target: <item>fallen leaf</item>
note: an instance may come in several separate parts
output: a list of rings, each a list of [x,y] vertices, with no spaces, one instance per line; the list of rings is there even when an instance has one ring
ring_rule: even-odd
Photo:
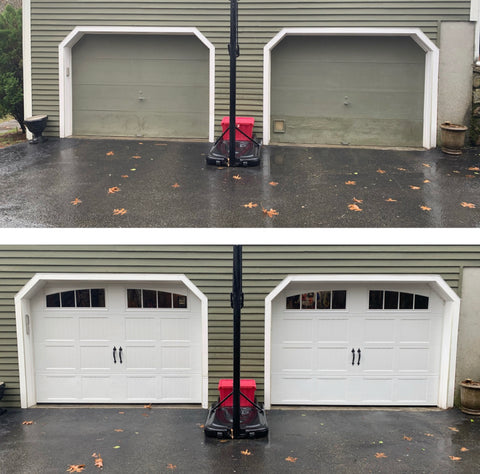
[[[422,163],[422,164],[424,167],[431,168],[431,165],[426,163]]]
[[[468,170],[471,171],[480,171],[480,168],[478,167],[469,167]]]
[[[108,156],[113,156],[114,154],[114,152],[112,151],[110,151],[105,154]]]
[[[136,171],[136,168],[132,168],[132,169],[129,170],[131,171]]]
[[[448,427],[449,430],[450,428],[450,430],[455,432],[459,432],[459,430],[457,428],[453,427]]]
[[[204,424],[200,424],[202,425],[199,425],[199,428],[203,429],[204,428]]]
[[[126,175],[121,175],[121,178],[127,178],[130,176]]]
[[[264,208],[261,209],[263,209],[263,213],[267,215],[272,218],[274,216],[279,214],[276,210],[272,209],[268,210]]]
[[[460,171],[456,170],[453,170],[453,173],[460,174]]]
[[[22,424],[25,425],[32,425],[33,423],[33,421],[23,421]]]
[[[409,437],[404,435],[403,439],[408,441],[412,441],[412,437]]]
[[[354,197],[353,200],[354,202],[359,203],[363,203],[363,200],[359,199],[358,199]]]
[[[181,186],[176,182],[172,185],[170,186],[174,188],[178,188]]]
[[[356,204],[349,204],[348,207],[348,209],[356,212],[359,212],[364,211]]]
[[[95,458],[94,464],[96,468],[97,467],[101,469],[103,469],[103,460],[100,456],[100,454],[95,453],[91,455],[91,456]]]
[[[413,190],[419,190],[420,188],[421,187],[417,186],[410,185],[409,187]]]
[[[243,451],[241,451],[241,455],[242,454],[246,456],[250,456],[252,453],[247,449]]]
[[[386,172],[386,171],[381,169],[377,169],[376,172],[380,174],[385,174]]]
[[[233,179],[237,180],[241,180],[242,179],[240,175],[235,175],[234,174]]]
[[[247,208],[251,208],[250,209],[258,206],[258,204],[251,202],[247,203],[249,204],[244,204],[243,207]]]
[[[134,159],[139,159],[142,157],[139,155],[135,155],[131,157]]]
[[[122,415],[126,413],[122,411],[121,411],[119,412],[118,413],[118,414],[122,414]]]
[[[419,207],[421,208],[421,209],[425,211],[431,211],[431,208],[423,205]]]
[[[151,403],[149,404],[144,405],[144,408],[151,409],[152,409],[152,404]]]
[[[177,466],[170,463],[167,465],[167,469],[171,469],[172,470],[176,469]]]
[[[429,181],[431,180],[426,179],[422,182],[426,184],[431,182]]]
[[[469,208],[476,208],[475,204],[471,203],[463,202],[461,204],[462,207]]]
[[[345,184],[348,185],[356,185],[356,181],[349,180],[351,181],[346,181]]]
[[[462,452],[466,452],[470,450],[469,449],[465,447],[463,447],[459,450]]]
[[[119,449],[120,447],[121,446],[117,445],[112,448],[114,449]]]
[[[425,433],[425,436],[430,437],[434,437],[434,435],[430,433]]]
[[[108,190],[108,192],[109,194],[113,194],[119,192],[120,190],[120,188],[116,186],[112,187],[111,186]]]
[[[448,457],[453,461],[458,461],[462,459],[461,457],[451,456]]]
[[[67,470],[67,472],[81,472],[85,469],[85,465],[83,464],[79,464],[81,465],[69,465],[69,467]]]
[[[124,430],[122,429],[114,429],[115,432],[124,432]]]
[[[80,204],[81,203],[83,202],[78,198],[75,198],[72,202],[71,200],[71,204],[76,205]]]
[[[398,167],[397,170],[402,171],[406,171],[406,169],[401,167]]]
[[[272,182],[269,182],[269,185],[273,186],[277,186],[279,183],[274,181],[270,181]]]
[[[139,145],[143,145],[143,142],[138,142]]]
[[[466,178],[475,178],[475,176],[473,175],[467,174],[469,175],[465,175]]]
[[[220,443],[224,443],[230,441],[227,439],[224,439],[220,440]]]
[[[149,416],[147,413],[143,413],[142,416],[146,417],[150,417]]]
[[[377,452],[375,455],[376,458],[387,458],[387,454],[386,456],[385,453],[381,452],[382,453]]]
[[[397,200],[390,198],[384,200],[387,202],[397,202]]]
[[[294,463],[296,462],[298,458],[289,456],[286,458],[284,459],[289,462]]]
[[[113,215],[123,215],[127,213],[127,209],[126,211],[123,207],[122,209],[114,209],[113,211]]]

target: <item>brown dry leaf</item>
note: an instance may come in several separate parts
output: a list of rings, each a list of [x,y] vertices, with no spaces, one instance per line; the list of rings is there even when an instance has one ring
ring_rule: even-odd
[[[126,413],[122,411],[121,411],[119,412],[118,413],[118,414],[122,414],[122,415]]]
[[[171,469],[172,470],[176,469],[177,466],[170,463],[167,465],[167,469]]]
[[[471,203],[463,202],[461,204],[462,207],[469,208],[476,208],[475,204]]]
[[[69,465],[69,467],[67,470],[67,472],[81,472],[85,469],[85,465],[83,464],[79,464],[81,465]]]
[[[290,456],[289,456],[286,458],[284,459],[289,462],[294,463],[296,462],[298,458]]]
[[[268,210],[264,208],[262,208],[264,214],[268,215],[271,218],[276,215],[280,215],[279,214],[276,210],[272,209]]]
[[[459,430],[457,428],[453,427],[448,427],[449,430],[450,428],[450,430],[455,432],[459,432]]]
[[[105,154],[108,156],[113,156],[114,154],[114,152],[112,151],[110,151]]]
[[[460,171],[456,170],[453,170],[453,173],[460,174]]]
[[[431,168],[431,165],[426,163],[422,163],[424,167]]]
[[[143,142],[140,142],[137,144],[142,145],[143,145]]]
[[[386,171],[381,169],[377,169],[376,172],[380,174],[385,174],[386,172]]]
[[[418,186],[410,185],[409,187],[413,190],[418,190],[421,188]]]
[[[113,215],[123,215],[127,213],[127,210],[123,208],[121,209],[114,209],[113,211]]]
[[[348,209],[356,212],[359,212],[364,211],[356,204],[349,204],[348,207]]]
[[[471,171],[480,171],[480,168],[478,167],[469,167],[468,170]]]
[[[241,451],[241,455],[242,454],[246,456],[250,456],[252,453],[247,449],[243,451]]]
[[[475,178],[475,176],[473,175],[467,174],[469,175],[465,175],[466,178]]]
[[[75,198],[72,202],[71,200],[71,204],[76,205],[80,204],[81,203],[83,202],[78,198]]]
[[[397,202],[397,200],[390,198],[384,200],[387,202]]]
[[[147,417],[149,417],[149,414],[145,413],[143,413],[142,416]]]
[[[431,182],[429,181],[431,180],[426,179],[422,182],[426,184]]]
[[[351,181],[346,181],[345,184],[348,185],[356,185],[356,181],[350,180]]]
[[[387,458],[387,454],[386,456],[385,453],[381,452],[382,453],[377,452],[375,455],[376,458]]]
[[[359,199],[358,199],[354,197],[353,200],[354,202],[359,203],[363,203],[363,200]]]
[[[121,175],[121,178],[127,178],[130,176],[126,175]]]
[[[462,452],[466,452],[470,450],[469,449],[465,447],[463,447],[459,450]]]
[[[200,424],[199,427],[199,428],[203,429],[204,428],[204,424]]]
[[[224,439],[220,440],[220,443],[224,443],[230,441],[227,439]]]
[[[142,157],[139,155],[135,155],[131,157],[134,159],[139,159]]]
[[[449,458],[453,461],[459,461],[463,458],[454,456],[449,456]]]
[[[113,194],[119,192],[120,190],[120,188],[116,186],[112,187],[111,186],[108,190],[108,192],[109,194]]]
[[[241,180],[242,179],[240,175],[235,175],[234,174],[233,179],[237,180]]]
[[[421,209],[425,211],[431,211],[431,208],[423,205],[419,207],[421,208]]]
[[[94,464],[96,468],[97,467],[101,469],[103,469],[103,460],[100,456],[100,454],[95,453],[91,455],[91,456],[95,458]]]
[[[403,439],[408,441],[412,441],[412,437],[409,437],[404,435]]]
[[[25,425],[32,425],[33,423],[33,421],[23,421],[22,424]]]
[[[258,206],[258,204],[251,202],[247,203],[249,204],[244,204],[243,207],[247,208],[251,208],[250,209]]]
[[[406,171],[406,169],[401,167],[398,167],[397,170],[402,171]]]
[[[152,409],[152,404],[151,403],[149,404],[144,405],[144,408],[148,409]]]
[[[122,429],[114,429],[115,432],[124,432],[124,430]]]
[[[425,436],[432,437],[434,437],[434,435],[430,433],[425,433]]]
[[[181,186],[176,182],[170,187],[177,188]]]
[[[272,182],[269,182],[269,185],[273,186],[277,186],[279,183],[274,181],[270,181]]]

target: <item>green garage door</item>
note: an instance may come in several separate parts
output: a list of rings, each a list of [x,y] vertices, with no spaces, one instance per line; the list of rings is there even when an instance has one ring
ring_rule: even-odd
[[[285,38],[272,52],[271,89],[271,110],[272,142],[281,143],[388,146],[422,146],[423,124],[425,53],[410,37],[343,37],[303,36]],[[277,131],[284,120],[284,131]]]
[[[193,138],[208,138],[209,64],[209,49],[194,36],[156,35],[93,35],[85,35],[73,49],[73,131],[74,135],[140,137]]]

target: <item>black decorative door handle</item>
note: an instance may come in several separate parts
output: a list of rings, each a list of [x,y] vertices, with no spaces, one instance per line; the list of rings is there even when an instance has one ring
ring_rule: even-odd
[[[114,363],[118,362],[116,360],[116,350],[117,350],[115,346],[113,348],[113,359]]]
[[[352,365],[354,365],[355,361],[355,351],[353,347],[351,351],[352,353]]]
[[[121,346],[119,349],[119,360],[121,364],[123,363],[122,358],[122,352],[123,350]]]
[[[358,356],[358,360],[357,365],[360,365],[361,355],[361,350],[359,349],[357,350]]]

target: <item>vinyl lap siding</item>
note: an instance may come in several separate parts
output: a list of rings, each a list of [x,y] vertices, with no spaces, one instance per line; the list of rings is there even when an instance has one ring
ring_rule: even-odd
[[[209,396],[211,401],[216,399],[218,380],[232,376],[232,311],[230,307],[230,298],[232,274],[232,246],[90,246],[86,247],[66,246],[55,247],[5,246],[0,248],[0,380],[5,380],[8,388],[0,406],[19,406],[19,391],[14,296],[36,273],[183,273],[208,297],[209,337]],[[245,295],[245,306],[242,311],[242,377],[257,379],[259,399],[263,398],[264,326],[264,299],[287,275],[304,274],[440,274],[453,289],[458,292],[463,266],[480,267],[480,246],[449,247],[445,246],[309,246],[244,246],[243,251],[243,287]]]
[[[221,118],[228,114],[229,94],[229,59],[227,49],[229,38],[229,16],[230,2],[226,0],[163,1],[159,0],[139,1],[81,1],[71,0],[63,1],[31,0],[33,114],[47,113],[49,117],[48,133],[54,135],[59,134],[58,113],[58,44],[77,26],[183,26],[197,27],[216,47],[216,96],[215,113],[216,135],[219,131]],[[257,125],[256,130],[261,130],[263,101],[263,46],[284,27],[420,27],[434,42],[438,40],[438,25],[440,21],[469,21],[470,1],[363,1],[357,0],[305,1],[269,0],[259,1],[239,0],[239,34],[241,55],[238,59],[237,76],[237,115],[255,116]]]

